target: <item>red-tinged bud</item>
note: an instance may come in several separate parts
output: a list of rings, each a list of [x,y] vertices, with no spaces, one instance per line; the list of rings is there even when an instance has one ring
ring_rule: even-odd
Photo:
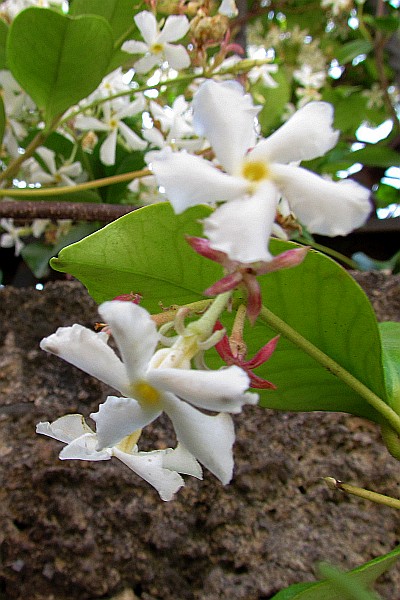
[[[139,304],[140,303],[142,299],[142,295],[139,293],[135,293],[131,292],[129,293],[116,296],[113,300],[118,301],[131,302],[135,304]]]
[[[210,247],[210,243],[208,239],[193,236],[189,236],[185,236],[186,240],[195,252],[204,257],[214,261],[222,264],[226,259],[226,255],[219,251],[215,250]]]
[[[256,269],[258,275],[264,274],[275,271],[285,268],[291,268],[297,266],[302,263],[308,253],[309,247],[305,246],[286,251],[273,258],[270,262],[261,263],[260,267]]]

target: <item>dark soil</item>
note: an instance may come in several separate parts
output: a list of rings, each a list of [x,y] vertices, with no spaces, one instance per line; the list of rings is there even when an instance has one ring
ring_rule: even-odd
[[[93,600],[122,594],[119,600],[267,600],[281,588],[295,582],[313,580],[313,565],[323,559],[348,569],[393,549],[400,541],[399,514],[394,510],[326,489],[320,478],[327,475],[398,497],[400,467],[382,446],[377,426],[345,414],[286,414],[250,407],[236,418],[235,475],[232,483],[224,488],[209,472],[202,483],[190,477],[173,502],[163,503],[156,492],[118,461],[91,463],[58,460],[61,443],[34,434],[36,422],[50,420],[69,412],[91,413],[107,394],[105,386],[38,348],[39,341],[58,327],[76,322],[91,327],[97,319],[96,306],[79,283],[59,282],[47,284],[44,291],[7,288],[0,291],[0,572],[0,597],[12,600]],[[356,275],[370,296],[381,320],[400,320],[400,276],[388,277],[381,273]],[[167,420],[161,419],[145,430],[150,447],[174,444],[173,432]],[[388,600],[400,598],[400,572],[395,568],[383,577],[377,589]]]

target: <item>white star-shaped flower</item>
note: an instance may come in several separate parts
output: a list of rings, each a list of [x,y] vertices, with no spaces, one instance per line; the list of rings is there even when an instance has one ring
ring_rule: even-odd
[[[81,163],[78,161],[71,163],[66,163],[57,169],[55,158],[55,152],[45,147],[41,147],[36,150],[36,154],[41,158],[47,169],[46,172],[37,161],[33,159],[29,164],[30,169],[29,178],[31,182],[50,185],[71,186],[77,185],[74,179],[82,175],[83,171]]]
[[[116,446],[97,450],[98,441],[96,434],[87,424],[81,414],[72,414],[61,417],[52,423],[42,422],[37,425],[36,432],[53,438],[67,444],[59,454],[61,460],[70,459],[96,461],[110,460],[113,456],[117,458],[156,489],[163,501],[170,501],[177,490],[184,486],[184,481],[180,474],[187,474],[202,480],[202,470],[198,462],[182,445],[178,445],[176,449],[157,450],[149,452],[140,452],[136,444],[140,431],[133,434],[124,439]]]
[[[193,101],[195,130],[209,140],[222,170],[216,165],[199,156],[194,156],[182,151],[173,153],[166,149],[151,155],[151,167],[160,185],[165,188],[167,196],[177,214],[196,204],[225,202],[204,222],[204,231],[210,241],[211,247],[228,255],[230,259],[245,263],[271,260],[268,245],[279,199],[283,196],[289,201],[290,208],[310,232],[331,236],[344,235],[363,224],[370,213],[369,190],[352,181],[331,182],[303,168],[291,164],[321,156],[335,146],[339,133],[332,129],[333,109],[330,104],[322,102],[309,103],[296,113],[282,126],[269,137],[256,143],[254,121],[259,109],[253,106],[251,97],[245,94],[241,86],[233,82],[215,82],[210,80],[201,85]]]
[[[224,484],[231,480],[233,468],[232,448],[234,441],[234,427],[230,413],[240,412],[244,403],[255,404],[259,395],[245,392],[249,386],[249,378],[241,368],[234,366],[216,371],[191,370],[188,362],[179,363],[183,368],[163,367],[162,363],[166,353],[171,363],[173,348],[155,352],[159,339],[155,324],[146,310],[129,302],[113,301],[102,304],[99,309],[102,319],[108,323],[121,355],[122,361],[107,343],[107,333],[96,333],[79,325],[58,329],[56,333],[42,340],[41,348],[58,356],[121,392],[125,397],[109,396],[96,413],[91,415],[97,427],[98,450],[116,446],[125,437],[149,424],[165,411],[173,423],[178,441]],[[214,416],[201,412],[198,408],[220,413]]]
[[[190,58],[184,46],[171,44],[185,36],[189,29],[190,25],[186,16],[180,15],[172,15],[167,18],[161,32],[154,14],[147,11],[143,11],[135,15],[134,20],[145,42],[131,40],[124,42],[121,49],[126,52],[133,54],[145,54],[142,58],[135,62],[134,67],[138,73],[148,73],[155,65],[160,65],[166,60],[171,68],[178,70],[184,69],[190,66]]]
[[[147,146],[147,142],[141,139],[122,119],[134,116],[143,111],[146,105],[144,98],[141,94],[136,100],[115,110],[111,102],[106,102],[103,106],[103,120],[88,116],[78,115],[75,122],[75,127],[83,131],[103,131],[108,133],[100,148],[100,159],[103,164],[110,166],[115,164],[117,139],[119,133],[130,150],[142,150]]]

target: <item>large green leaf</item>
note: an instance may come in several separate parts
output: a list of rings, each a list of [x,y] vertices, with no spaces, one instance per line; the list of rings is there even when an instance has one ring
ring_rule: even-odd
[[[197,221],[210,213],[207,207],[195,207],[176,217],[168,202],[143,208],[127,215],[78,243],[62,250],[58,258],[51,261],[52,268],[70,273],[82,281],[96,301],[100,302],[131,291],[142,293],[144,306],[152,312],[160,312],[159,301],[165,306],[192,302],[202,298],[202,291],[221,276],[220,266],[196,255],[184,241],[183,234],[200,235],[201,228]],[[385,400],[385,390],[379,330],[371,305],[362,290],[346,271],[324,255],[311,251],[305,261],[298,267],[266,275],[260,278],[264,303],[283,320],[363,382]],[[378,416],[361,397],[292,343],[282,337],[272,358],[258,370],[258,374],[278,385],[278,391],[262,391],[260,396],[263,406],[285,410],[309,411],[314,410],[346,411],[378,420]],[[259,320],[247,333],[246,340],[251,356],[276,333]],[[293,243],[271,240],[271,251],[276,254],[294,246]],[[211,366],[221,366],[220,362],[214,350],[207,359]],[[232,317],[228,312],[223,319],[225,325],[230,328]]]
[[[7,39],[9,28],[7,24],[1,19],[0,20],[0,69],[5,69],[7,68],[6,59],[6,47]]]
[[[116,41],[124,37],[125,35],[134,25],[133,17],[135,13],[135,3],[130,0],[74,0],[69,13],[74,16],[88,14],[98,15],[106,19],[112,28],[114,39]]]
[[[386,322],[380,324],[380,330],[382,341],[384,371],[388,398],[388,402],[395,411],[400,415],[400,323],[396,322]]]
[[[370,303],[363,291],[348,273],[333,260],[315,251],[310,251],[301,266],[260,277],[264,303],[269,309],[382,398],[386,397],[381,355],[381,342],[376,318]],[[276,351],[269,361],[260,368],[258,374],[275,383],[279,389],[262,393],[262,404],[267,407],[286,410],[329,410],[350,412],[377,420],[377,414],[366,402],[339,379],[285,338],[281,338]],[[249,336],[249,353],[257,350],[256,343],[260,345],[275,334],[273,330],[258,322],[253,329],[253,334]],[[285,244],[274,241],[271,245],[272,249],[285,248]]]
[[[46,125],[50,125],[56,117],[60,116],[69,108],[95,90],[106,73],[113,49],[113,39],[111,27],[101,16],[85,15],[73,18],[48,9],[31,7],[18,14],[11,25],[7,46],[7,60],[8,66],[15,78],[33,99],[40,109],[44,109]]]
[[[196,207],[179,216],[174,214],[169,204],[163,203],[142,208],[121,218],[81,241],[62,250],[58,258],[51,261],[51,266],[57,270],[70,273],[82,281],[96,301],[100,302],[131,291],[142,293],[144,300],[143,305],[152,312],[160,312],[159,301],[165,306],[178,303],[183,304],[204,298],[201,292],[222,275],[220,267],[196,255],[184,239],[184,234],[201,235],[201,228],[197,219],[205,218],[211,211],[205,207]]]
[[[336,58],[340,64],[345,64],[351,61],[358,56],[363,54],[367,54],[371,51],[373,47],[370,41],[363,39],[359,39],[357,40],[351,41],[344,44],[337,50],[336,54]]]
[[[271,600],[339,600],[351,600],[362,597],[361,592],[370,586],[385,572],[394,566],[400,555],[400,545],[391,552],[368,562],[361,566],[346,573],[341,573],[335,569],[329,568],[326,574],[331,573],[330,580],[312,583],[306,583],[296,584],[276,594]],[[334,580],[341,577],[344,583],[354,584],[360,592],[360,596],[348,595],[343,591],[343,587]],[[366,591],[364,598],[377,598]]]

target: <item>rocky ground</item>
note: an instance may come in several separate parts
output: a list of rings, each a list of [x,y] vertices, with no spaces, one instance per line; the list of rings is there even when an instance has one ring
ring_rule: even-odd
[[[399,465],[382,446],[377,426],[344,414],[284,414],[250,407],[236,417],[235,476],[232,484],[224,488],[207,472],[203,483],[191,478],[170,504],[161,502],[156,492],[118,461],[95,463],[59,461],[60,443],[34,434],[37,421],[51,420],[68,412],[90,413],[104,397],[107,389],[95,380],[38,349],[39,340],[61,326],[77,322],[90,327],[97,319],[96,308],[79,282],[57,282],[46,285],[45,290],[4,288],[0,293],[0,597],[9,600],[97,600],[116,596],[121,600],[266,600],[283,587],[296,581],[313,580],[313,565],[323,559],[348,569],[394,548],[400,541],[399,514],[393,510],[327,490],[319,478],[328,475],[399,497]],[[400,320],[400,278],[375,273],[356,275],[371,297],[380,320]],[[145,441],[154,449],[154,439],[161,448],[174,443],[173,432],[166,418],[147,428]],[[400,597],[400,571],[395,569],[384,576],[377,588],[387,600]]]

